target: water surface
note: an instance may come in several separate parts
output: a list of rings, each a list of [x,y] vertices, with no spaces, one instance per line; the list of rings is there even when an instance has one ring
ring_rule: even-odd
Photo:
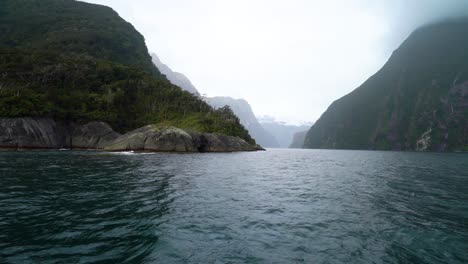
[[[468,154],[460,154],[308,150],[270,150],[266,152],[221,154],[150,154],[75,152],[0,152],[0,263],[468,263]]]

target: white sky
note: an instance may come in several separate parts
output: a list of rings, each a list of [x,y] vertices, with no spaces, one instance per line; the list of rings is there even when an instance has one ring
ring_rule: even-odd
[[[282,0],[87,0],[112,7],[125,19],[133,24],[145,37],[150,52],[155,52],[161,60],[174,70],[185,74],[202,94],[210,96],[228,96],[247,99],[257,116],[266,115],[292,123],[308,122],[317,120],[332,102],[358,87],[384,64],[394,49],[416,28],[425,23],[452,15],[467,13],[468,0]]]

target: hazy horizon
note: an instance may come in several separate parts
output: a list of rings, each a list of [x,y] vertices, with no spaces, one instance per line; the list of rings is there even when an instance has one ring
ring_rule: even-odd
[[[392,53],[411,32],[422,25],[443,19],[468,14],[468,1],[458,0],[430,0],[378,2],[368,0],[342,1],[313,1],[299,0],[289,1],[243,0],[239,1],[191,0],[160,1],[140,0],[134,1],[114,0],[88,0],[87,2],[109,5],[144,35],[150,52],[155,52],[161,60],[175,71],[185,74],[200,92],[209,96],[228,96],[247,99],[257,116],[266,116],[290,123],[315,122],[333,101],[352,91],[382,67]]]

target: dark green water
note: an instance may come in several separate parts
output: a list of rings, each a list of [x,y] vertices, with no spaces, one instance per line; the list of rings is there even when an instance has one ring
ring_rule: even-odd
[[[0,263],[468,263],[468,154],[458,154],[300,150],[271,150],[255,153],[178,155],[174,154],[111,154],[87,152],[48,152],[0,153]]]

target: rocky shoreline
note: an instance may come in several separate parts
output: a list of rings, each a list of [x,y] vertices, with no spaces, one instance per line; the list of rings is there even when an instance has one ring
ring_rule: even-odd
[[[114,131],[107,123],[96,121],[81,125],[70,122],[57,121],[50,118],[0,118],[0,150],[22,150],[45,149],[68,149],[114,151],[134,151],[191,153],[202,152],[223,152],[256,151],[264,149],[258,145],[254,146],[239,138],[225,135],[195,132],[172,127],[156,125],[148,125],[122,135]]]

